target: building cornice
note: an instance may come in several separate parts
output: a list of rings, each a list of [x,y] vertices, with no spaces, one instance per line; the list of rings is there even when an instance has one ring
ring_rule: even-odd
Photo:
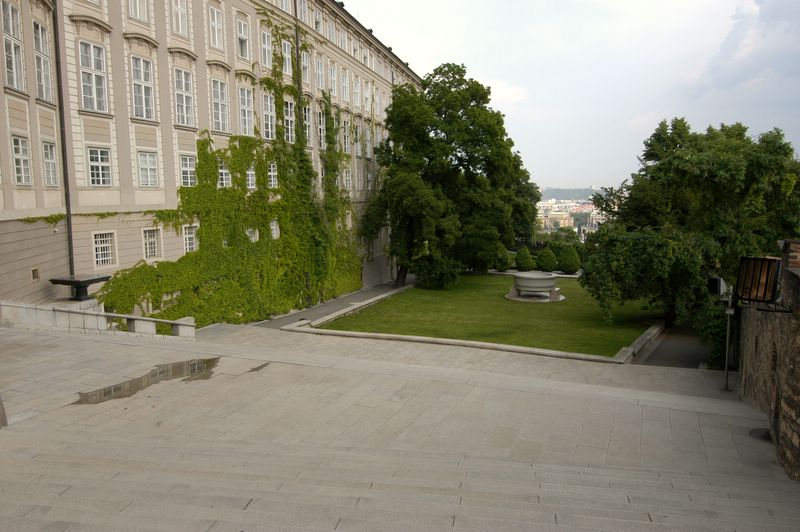
[[[106,22],[94,16],[87,14],[77,14],[73,13],[67,17],[75,24],[83,23],[92,26],[96,27],[107,33],[111,33],[113,31],[113,27]]]
[[[123,38],[128,41],[133,40],[138,40],[143,42],[149,46],[155,49],[159,48],[159,42],[147,35],[139,32],[123,32]]]

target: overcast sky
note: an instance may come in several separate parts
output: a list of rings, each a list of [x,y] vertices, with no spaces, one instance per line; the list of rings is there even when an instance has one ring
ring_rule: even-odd
[[[778,126],[797,150],[800,143],[800,0],[405,0],[398,2],[367,0],[345,0],[346,8],[422,77],[444,61],[465,64],[468,75],[492,87],[492,106],[505,114],[507,129],[535,182],[543,187],[615,186],[637,169],[643,140],[651,134],[660,120],[684,116],[696,131],[724,123],[743,122],[754,136]]]

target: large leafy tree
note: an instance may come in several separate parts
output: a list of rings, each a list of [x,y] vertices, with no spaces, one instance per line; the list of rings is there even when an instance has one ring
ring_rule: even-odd
[[[613,304],[644,298],[663,309],[668,322],[708,320],[708,313],[714,311],[705,290],[707,276],[718,275],[734,283],[739,257],[777,252],[777,239],[800,236],[800,185],[796,182],[800,167],[791,146],[777,129],[763,134],[755,139],[748,136],[746,127],[738,124],[709,128],[703,133],[692,132],[684,119],[673,119],[670,123],[662,122],[645,142],[639,171],[617,189],[607,189],[593,198],[596,206],[611,219],[587,240],[582,284],[608,312]]]
[[[499,250],[530,244],[539,194],[505,130],[503,115],[489,106],[490,90],[475,80],[467,78],[464,66],[444,64],[425,77],[420,90],[410,84],[394,87],[392,103],[387,111],[388,140],[378,149],[380,160],[386,171],[381,189],[362,220],[362,234],[373,239],[383,227],[391,227],[390,253],[396,260],[400,271],[397,279],[403,283],[406,272],[413,272],[421,285],[442,286],[449,284],[463,267],[485,272],[498,258]]]

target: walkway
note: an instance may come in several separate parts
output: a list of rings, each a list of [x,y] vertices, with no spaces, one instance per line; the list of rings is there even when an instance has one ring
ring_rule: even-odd
[[[0,328],[0,391],[10,426],[0,429],[0,530],[163,530],[167,531],[288,530],[415,530],[796,530],[799,517],[800,484],[788,480],[775,462],[773,446],[749,435],[750,430],[767,426],[763,415],[721,390],[719,372],[645,366],[601,364],[457,347],[296,334],[264,327],[218,325],[201,330],[196,341],[42,333]],[[72,405],[78,392],[102,389],[150,373],[155,364],[221,356],[210,380],[163,381],[132,396],[92,405]]]
[[[389,292],[395,289],[393,282],[362,289],[322,303],[310,308],[298,311],[253,324],[262,327],[273,328],[278,329],[283,326],[304,319],[311,321],[327,316],[348,307]]]

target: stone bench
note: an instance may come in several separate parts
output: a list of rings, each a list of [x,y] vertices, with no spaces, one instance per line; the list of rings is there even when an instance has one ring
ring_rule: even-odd
[[[73,275],[50,279],[50,283],[56,285],[66,285],[72,287],[72,295],[71,299],[75,301],[83,301],[91,299],[88,293],[88,287],[93,284],[108,281],[111,275],[98,275],[86,274],[84,275]]]

